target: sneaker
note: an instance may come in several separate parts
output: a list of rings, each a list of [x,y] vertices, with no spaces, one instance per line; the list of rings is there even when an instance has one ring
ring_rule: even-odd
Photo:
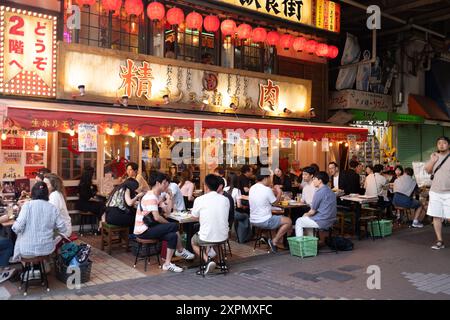
[[[166,271],[170,271],[178,273],[182,272],[184,270],[180,267],[179,267],[172,263],[171,263],[167,265],[165,263],[162,267],[162,269]]]
[[[269,239],[268,242],[268,244],[272,252],[273,253],[277,253],[278,249],[276,245],[275,246],[272,240],[273,239]]]
[[[187,249],[183,248],[182,252],[175,251],[175,256],[184,258],[186,260],[193,260],[195,257],[195,255],[189,251]]]
[[[0,283],[1,283],[9,279],[14,275],[15,271],[15,269],[11,269],[9,270],[3,271],[0,275]]]
[[[216,263],[215,262],[211,260],[211,262],[210,260],[206,266],[205,273],[206,274],[213,271],[216,267]]]
[[[443,242],[441,241],[437,241],[436,244],[431,247],[431,248],[435,250],[444,249],[445,247]]]
[[[423,228],[423,224],[419,222],[415,223],[413,222],[411,226],[413,228]]]
[[[212,246],[208,252],[208,257],[211,259],[217,256],[217,254],[213,248]]]

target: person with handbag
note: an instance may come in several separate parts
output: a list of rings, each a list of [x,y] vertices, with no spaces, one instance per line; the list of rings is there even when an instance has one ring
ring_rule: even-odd
[[[193,260],[195,258],[194,254],[185,249],[182,245],[177,223],[167,221],[163,215],[170,213],[171,206],[166,206],[167,210],[160,207],[161,197],[161,193],[166,190],[168,185],[167,176],[160,172],[154,172],[150,174],[149,182],[150,190],[145,194],[140,203],[136,215],[134,229],[134,233],[138,238],[145,239],[154,239],[165,240],[167,243],[167,247],[165,261],[162,267],[163,270],[182,273],[183,269],[171,262],[173,255],[189,260]],[[171,193],[166,193],[166,201],[170,202]]]
[[[425,165],[425,171],[431,174],[431,178],[432,182],[429,194],[429,203],[427,213],[427,215],[433,217],[433,225],[437,240],[435,244],[430,248],[437,250],[445,248],[442,236],[442,224],[444,219],[450,220],[450,152],[449,148],[450,144],[450,139],[445,136],[437,138],[437,151],[432,154],[429,161]]]

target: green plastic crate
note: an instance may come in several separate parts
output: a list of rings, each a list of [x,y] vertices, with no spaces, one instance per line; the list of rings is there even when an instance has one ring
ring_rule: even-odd
[[[291,237],[287,238],[289,244],[290,252],[292,256],[298,256],[303,258],[305,257],[316,256],[317,254],[318,242],[318,238],[309,236],[305,236],[301,237]]]
[[[393,225],[391,220],[380,220],[379,222],[380,224],[381,234],[380,236],[380,232],[377,221],[371,222],[370,221],[368,226],[369,230],[369,234],[370,232],[372,235],[372,225],[373,223],[373,236],[382,237],[388,236],[392,234],[392,231]]]

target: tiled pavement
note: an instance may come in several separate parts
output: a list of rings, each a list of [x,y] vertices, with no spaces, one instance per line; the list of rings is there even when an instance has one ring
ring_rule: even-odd
[[[435,251],[430,249],[434,236],[431,225],[423,229],[403,229],[384,239],[355,241],[355,251],[324,254],[320,254],[316,257],[302,259],[290,256],[286,250],[276,255],[268,254],[263,250],[258,250],[254,255],[252,246],[232,243],[233,255],[229,262],[231,272],[227,275],[211,275],[203,279],[195,274],[196,269],[186,269],[182,274],[175,274],[162,271],[152,264],[147,273],[131,267],[130,253],[117,253],[110,257],[103,252],[95,251],[92,258],[98,266],[94,268],[92,282],[78,290],[67,290],[54,279],[51,283],[52,292],[46,294],[39,288],[34,289],[27,299],[45,299],[104,300],[117,299],[132,300],[151,299],[200,300],[217,299],[221,300],[246,299],[450,299],[450,249]],[[381,290],[368,290],[366,283],[369,276],[366,272],[369,265],[378,265],[381,270]],[[16,283],[8,283],[7,288],[11,299],[24,299],[15,287]],[[450,236],[450,228],[446,227],[444,233],[447,240]]]

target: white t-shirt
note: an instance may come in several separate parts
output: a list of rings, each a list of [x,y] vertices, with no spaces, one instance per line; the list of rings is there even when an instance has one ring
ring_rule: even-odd
[[[240,199],[242,195],[240,189],[234,187],[231,195],[234,201],[235,208],[237,208],[237,203],[238,199]],[[230,189],[230,187],[225,187],[224,190],[227,194]]]
[[[200,240],[208,242],[220,242],[228,239],[228,235],[229,229],[228,224],[228,220],[230,204],[229,200],[224,196],[217,193],[217,192],[212,191],[195,199],[192,211],[192,215],[199,218],[200,225],[199,236]]]
[[[339,175],[337,176],[333,176],[333,182],[334,188],[339,189],[340,189],[339,182]]]
[[[257,183],[251,187],[249,193],[250,220],[251,223],[262,223],[266,221],[271,218],[272,214],[272,205],[277,199],[272,190],[272,189],[266,186],[261,183]]]
[[[183,196],[188,197],[188,200],[192,201],[193,199],[194,185],[195,184],[190,181],[186,181],[180,189]]]
[[[303,187],[302,194],[302,199],[306,204],[311,205],[313,200],[314,195],[317,189],[313,184],[311,181],[310,183],[308,183]]]
[[[385,188],[387,184],[387,182],[386,178],[381,175],[378,172],[374,174],[370,174],[366,177],[365,184],[365,190],[366,188],[365,195],[368,196],[375,197],[379,196],[383,196],[384,200],[387,201],[389,200],[387,196],[387,189]]]
[[[172,193],[173,197],[174,210],[179,211],[184,211],[186,210],[183,196],[180,189],[177,184],[172,182],[172,183],[169,184],[169,187]]]
[[[53,204],[58,210],[59,213],[63,219],[65,223],[67,230],[67,234],[64,235],[68,237],[71,235],[72,231],[71,218],[68,212],[67,206],[63,196],[60,192],[56,191],[54,191],[50,193],[49,198],[49,203]]]
[[[394,181],[394,185],[393,189],[394,193],[398,192],[410,197],[414,191],[416,187],[416,182],[412,177],[405,173],[399,177]]]

